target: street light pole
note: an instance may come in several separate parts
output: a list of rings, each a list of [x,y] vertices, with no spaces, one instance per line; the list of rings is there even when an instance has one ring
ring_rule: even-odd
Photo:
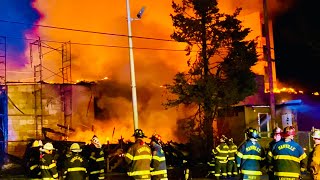
[[[130,13],[130,4],[129,0],[126,0],[127,17],[128,33],[129,52],[130,66],[131,88],[132,86],[132,102],[133,114],[134,130],[137,129],[138,129],[138,114],[137,101],[136,86],[135,73],[134,62],[133,49],[132,36],[131,23],[132,19]]]

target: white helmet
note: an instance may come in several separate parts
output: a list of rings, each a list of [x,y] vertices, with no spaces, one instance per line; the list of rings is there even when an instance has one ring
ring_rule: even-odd
[[[48,150],[55,150],[55,149],[52,144],[53,143],[46,143],[41,150],[43,151]]]
[[[41,146],[42,148],[43,145],[42,140],[39,140],[38,142],[40,147]]]
[[[314,129],[312,135],[311,135],[313,138],[320,139],[320,129]]]
[[[79,147],[81,146],[77,143],[73,143],[70,147],[70,150],[73,152],[80,152],[83,150]]]

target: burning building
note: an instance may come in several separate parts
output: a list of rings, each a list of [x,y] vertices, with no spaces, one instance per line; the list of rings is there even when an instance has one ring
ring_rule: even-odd
[[[124,1],[112,2],[113,6],[107,1],[99,1],[99,3],[90,3],[86,1],[47,1],[34,0],[30,1],[32,8],[40,14],[40,18],[35,22],[53,26],[35,26],[24,31],[25,42],[24,57],[6,57],[6,48],[1,48],[1,66],[7,63],[8,67],[1,68],[2,86],[2,96],[2,102],[1,122],[3,149],[11,154],[21,156],[22,148],[29,139],[43,138],[44,135],[54,139],[67,138],[71,140],[87,141],[94,133],[102,138],[102,142],[123,137],[130,140],[132,128],[132,112],[131,107],[129,63],[127,54],[127,32]],[[161,132],[164,140],[175,140],[183,142],[185,137],[177,137],[176,121],[185,114],[174,109],[166,110],[161,105],[166,99],[162,85],[171,81],[176,72],[187,70],[187,64],[183,44],[168,40],[172,31],[172,23],[169,15],[171,11],[171,1],[134,1],[131,5],[132,11],[139,10],[142,4],[147,7],[143,20],[132,23],[133,35],[140,38],[134,38],[134,46],[139,108],[139,124],[150,135],[155,132]],[[265,86],[269,88],[266,73],[264,26],[262,1],[256,0],[250,2],[243,0],[237,1],[229,0],[219,4],[222,12],[231,13],[238,7],[243,7],[240,17],[244,27],[248,27],[252,30],[248,38],[257,40],[259,55],[259,61],[253,69],[257,74],[264,75],[266,82]],[[90,81],[104,80],[99,85],[87,83],[77,85],[76,79]],[[277,12],[276,3],[272,0],[270,12]],[[0,44],[10,45],[10,40],[4,37]],[[271,37],[271,55],[274,60],[273,42]],[[276,83],[275,66],[273,60],[273,78]],[[272,23],[268,21],[270,29],[270,36],[272,37]],[[191,58],[196,57],[196,53],[192,53]],[[8,47],[7,51],[13,50]]]

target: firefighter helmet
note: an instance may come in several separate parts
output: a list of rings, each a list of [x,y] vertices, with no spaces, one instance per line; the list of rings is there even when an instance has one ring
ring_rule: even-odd
[[[254,138],[255,139],[260,138],[259,134],[257,130],[251,127],[246,130],[246,135],[247,133],[248,138]]]
[[[144,138],[148,136],[145,136],[143,131],[140,129],[135,129],[133,136],[137,138]]]
[[[162,140],[161,141],[161,136],[158,134],[154,133],[150,139],[152,140],[150,141],[153,141],[157,143],[157,144],[161,144]]]
[[[227,140],[229,141],[227,142],[233,143],[233,138],[231,138]]]
[[[52,143],[49,142],[47,143],[43,146],[44,147],[40,149],[43,151],[50,150],[55,150],[55,149],[52,144]]]
[[[43,145],[42,140],[39,140],[38,142],[40,147],[44,146]]]
[[[285,126],[283,133],[282,131],[282,136],[285,138],[291,136],[295,136],[296,132],[295,133],[295,128],[292,126],[287,126],[286,128]]]
[[[320,139],[320,129],[314,129],[311,136],[315,139]]]
[[[227,138],[225,135],[221,135],[220,140],[220,142],[226,142]]]
[[[70,147],[70,150],[73,152],[80,152],[83,150],[79,147],[81,146],[77,143],[73,143]]]
[[[32,144],[31,148],[32,147],[33,148],[40,147],[39,142],[38,140],[35,140]]]
[[[281,128],[279,127],[275,127],[277,128],[274,128],[271,135],[273,136],[279,134],[281,134],[283,132]]]

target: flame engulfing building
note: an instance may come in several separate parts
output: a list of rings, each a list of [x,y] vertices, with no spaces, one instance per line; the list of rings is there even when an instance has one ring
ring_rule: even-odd
[[[2,114],[7,116],[7,128],[7,134],[3,133],[3,136],[7,136],[7,142],[4,143],[5,147],[4,148],[9,154],[21,157],[23,154],[28,142],[33,139],[44,139],[44,137],[55,140],[66,140],[75,130],[72,128],[76,127],[80,129],[90,129],[94,118],[93,107],[92,93],[90,87],[92,85],[60,84],[34,83],[8,83],[6,87],[7,95],[7,114]],[[5,106],[5,98],[1,98],[2,108]],[[67,86],[70,94],[66,94],[64,85]]]
[[[271,119],[270,97],[268,93],[270,91],[269,86],[269,81],[266,45],[266,32],[265,25],[266,21],[264,17],[266,10],[263,5],[263,0],[260,1],[256,0],[250,5],[242,1],[235,1],[224,6],[232,5],[244,8],[242,16],[240,15],[244,25],[249,27],[253,30],[249,37],[251,38],[257,37],[259,60],[257,66],[253,67],[254,72],[260,75],[257,76],[258,91],[255,95],[248,97],[243,101],[231,108],[221,110],[217,119],[216,130],[219,134],[226,134],[234,138],[236,143],[241,143],[245,137],[245,129],[249,127],[253,127],[259,130],[267,140],[272,130]],[[293,1],[285,1],[279,4],[274,1],[267,1],[269,4],[268,8],[269,17],[268,24],[269,28],[270,50],[272,69],[273,86],[275,94],[275,117],[273,117],[276,125],[282,128],[291,125],[295,127],[298,131],[310,131],[312,126],[317,126],[316,120],[313,118],[319,118],[318,113],[315,113],[315,109],[318,109],[319,103],[316,96],[310,96],[305,94],[301,91],[296,91],[291,88],[286,88],[278,89],[276,73],[273,35],[272,18],[278,13],[282,13],[281,9],[284,11],[292,5]],[[302,139],[304,139],[304,142],[298,141],[304,145],[309,146],[307,132],[305,134],[301,134]],[[243,135],[239,137],[239,132]],[[234,131],[234,129],[241,130],[239,131]]]
[[[67,137],[85,141],[95,132],[105,137],[106,129],[110,131],[108,136],[111,140],[114,133],[114,124],[118,124],[115,134],[120,133],[114,137],[119,137],[132,129],[131,122],[131,114],[130,93],[124,92],[107,99],[107,101],[96,101],[92,93],[91,84],[72,84],[68,81],[55,84],[43,83],[42,79],[35,79],[34,83],[8,83],[4,80],[3,87],[1,113],[2,120],[1,125],[3,150],[20,157],[27,139],[42,138],[44,134],[50,138],[59,139]],[[165,111],[161,105],[162,100],[159,86],[170,81],[177,71],[185,70],[186,62],[185,53],[168,52],[154,51],[149,55],[141,50],[135,53],[138,86],[139,111],[140,109],[139,120],[143,121],[142,126],[149,130],[148,134],[155,132],[164,132],[163,137],[167,139],[173,139],[172,130],[176,124],[175,120],[184,115],[171,111]],[[125,5],[115,1],[112,7],[107,0],[105,6],[97,3],[77,2],[46,2],[38,0],[32,5],[47,18],[39,19],[39,23],[56,25],[63,27],[69,27],[82,25],[81,29],[97,28],[97,31],[114,32],[121,34],[126,34],[125,19],[119,11]],[[72,55],[74,68],[73,75],[78,75],[79,79],[88,76],[98,79],[96,74],[108,72],[116,77],[122,82],[129,79],[127,55],[127,50],[122,48],[108,50],[92,47],[75,46]],[[252,30],[247,39],[256,39],[258,45],[259,61],[252,70],[258,74],[265,75],[267,64],[264,51],[265,43],[262,0],[241,1],[227,0],[219,3],[220,10],[227,13],[233,13],[238,6],[244,8],[240,15],[244,27],[248,27]],[[146,14],[146,18],[134,27],[136,31],[135,35],[140,36],[145,35],[161,37],[168,37],[172,32],[172,23],[169,15],[171,11],[171,1],[149,1],[145,4],[150,9],[156,9],[153,13]],[[38,32],[40,37],[69,40],[76,42],[92,43],[101,45],[108,41],[121,44],[127,43],[127,39],[118,39],[118,37],[99,37],[95,34],[80,34],[69,31],[60,31],[48,28],[40,28]],[[41,58],[33,61],[35,77],[39,77],[37,73],[41,73],[44,66],[57,69],[61,68],[60,61],[51,61],[41,62],[43,55],[34,53],[30,56],[37,56]],[[184,46],[180,44],[165,44],[170,42],[153,43],[147,43],[145,39],[136,39],[135,46],[157,48],[157,44],[162,48],[166,46],[180,48]],[[68,51],[62,51],[62,69],[65,74],[66,62],[71,62],[71,54],[64,54],[72,52]],[[84,13],[80,11],[64,11],[68,6],[81,9],[85,6],[93,6],[85,9],[92,12]],[[98,111],[103,111],[103,108],[113,109],[101,117]],[[109,11],[108,20],[96,18]],[[271,55],[274,60],[273,41],[271,37]],[[98,123],[95,119],[107,119],[110,121]],[[275,68],[273,60],[273,78],[276,82]],[[41,47],[40,39],[32,44]],[[140,8],[140,4],[133,3],[132,8]],[[266,83],[264,87],[268,87],[268,77],[264,75]],[[160,131],[159,127],[160,123],[167,124]],[[94,58],[95,62],[88,61],[88,57]],[[115,88],[114,93],[123,90]],[[52,59],[56,59],[56,56],[48,56]],[[273,26],[269,21],[270,30]],[[76,134],[73,130],[83,133]],[[146,59],[153,59],[146,63]],[[272,29],[269,34],[272,38]],[[167,59],[174,59],[177,61],[171,61]],[[6,64],[1,61],[0,65]],[[66,76],[62,75],[64,81]],[[157,33],[154,29],[159,29]],[[102,94],[99,98],[104,98]]]

